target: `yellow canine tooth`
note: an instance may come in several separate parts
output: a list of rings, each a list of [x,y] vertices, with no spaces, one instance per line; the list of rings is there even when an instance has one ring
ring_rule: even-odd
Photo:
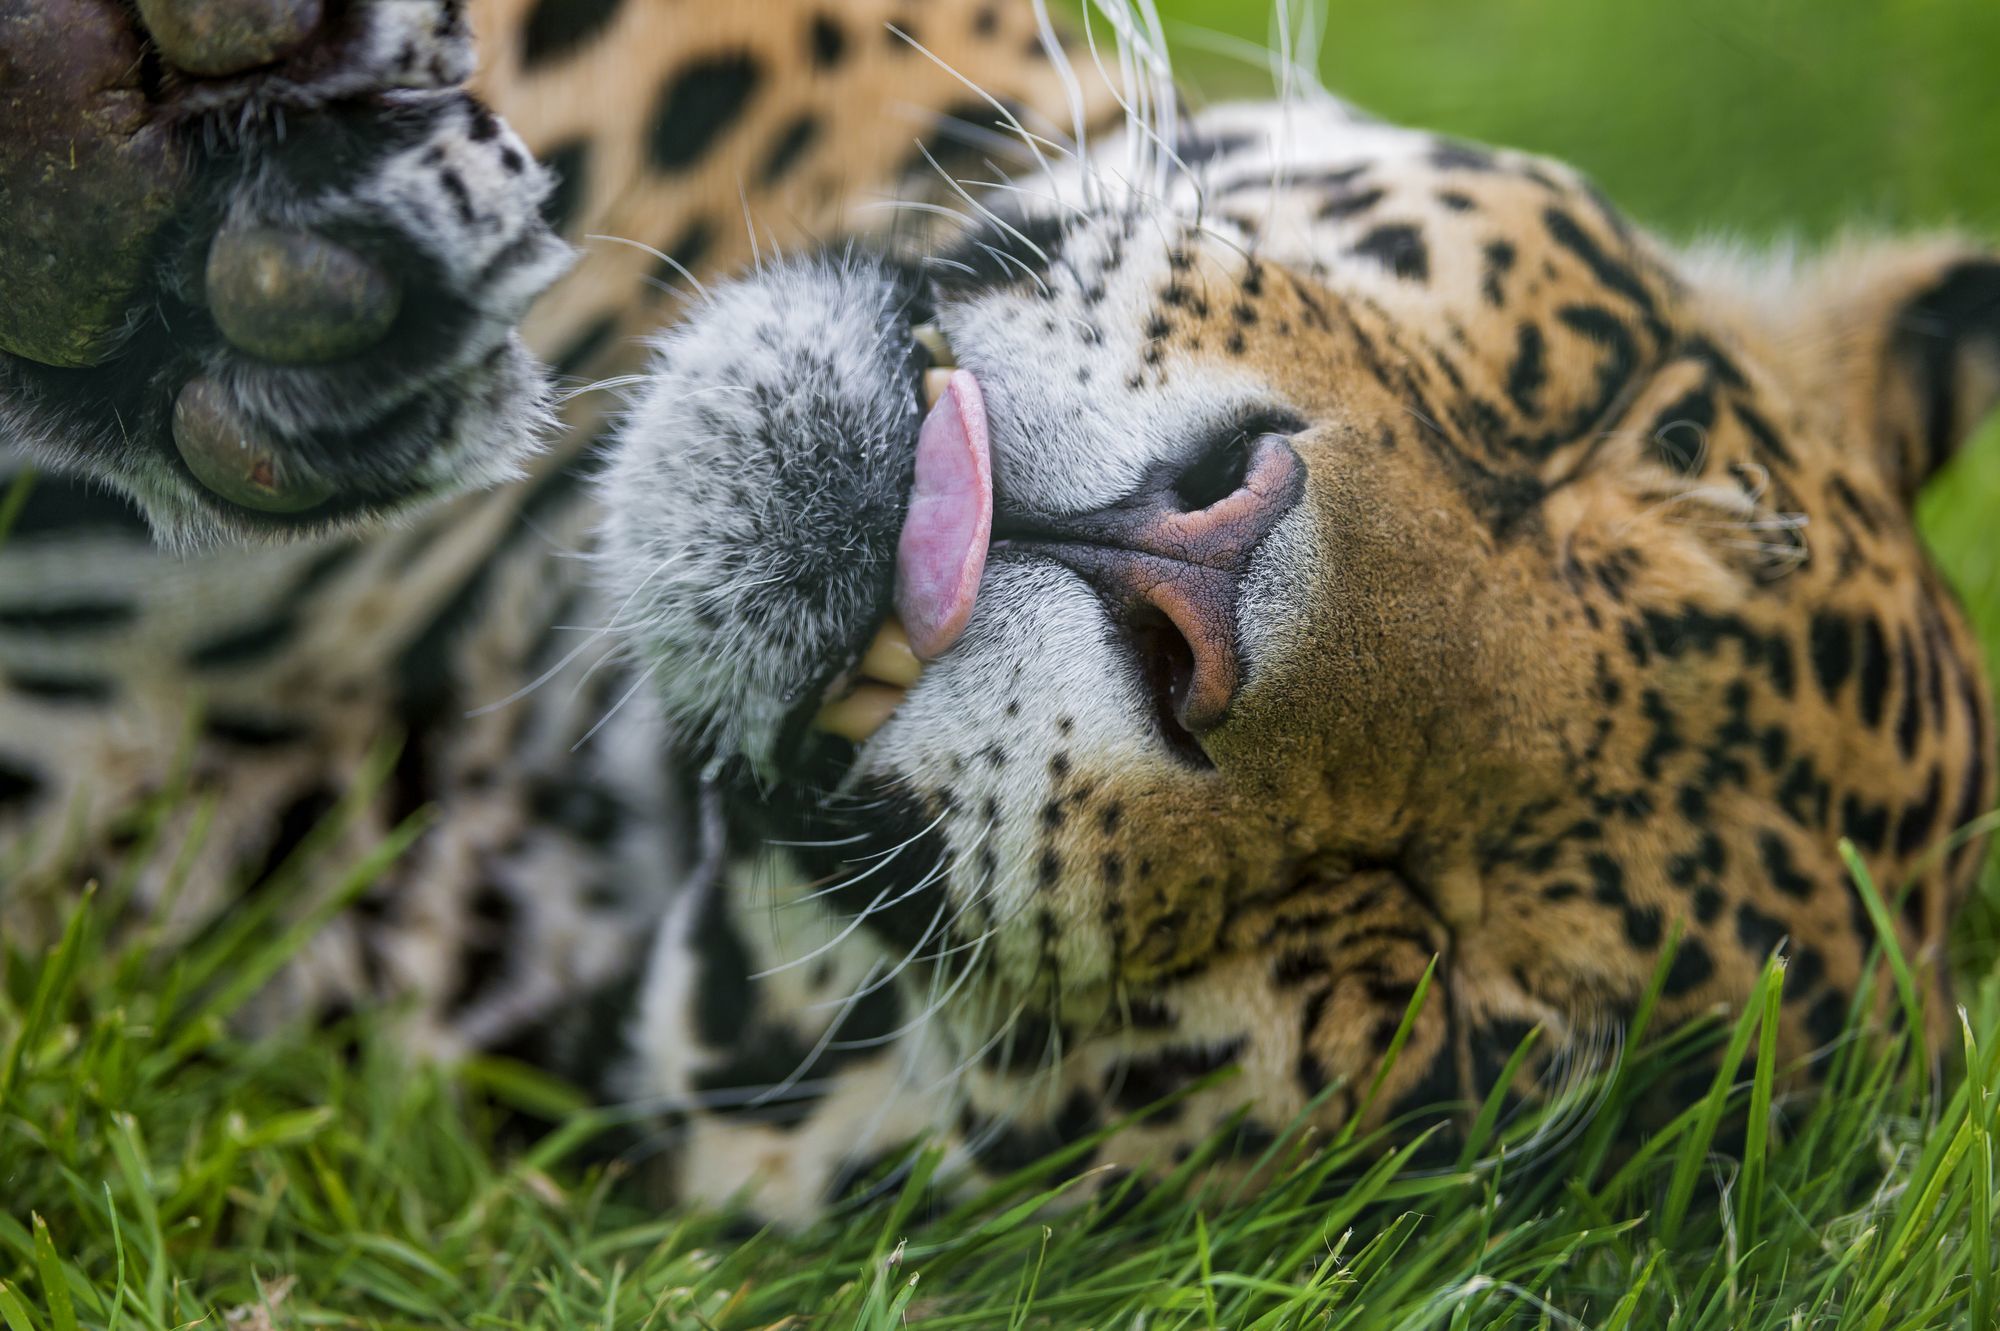
[[[821,729],[859,744],[880,729],[906,697],[906,689],[884,684],[863,683],[847,695],[829,704],[818,713],[814,724]]]
[[[921,673],[922,664],[915,654],[907,634],[899,619],[891,615],[871,642],[859,666],[859,674],[863,677],[906,688],[915,684]]]
[[[923,381],[923,392],[924,404],[926,408],[934,407],[944,394],[953,372],[949,369],[933,368],[925,371]]]
[[[951,349],[942,332],[935,323],[927,323],[912,327],[912,336],[929,354],[934,366],[948,368],[956,368],[956,361]]]

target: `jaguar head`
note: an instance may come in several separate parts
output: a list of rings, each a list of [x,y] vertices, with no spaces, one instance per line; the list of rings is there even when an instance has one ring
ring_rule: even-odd
[[[1608,953],[1656,950],[1667,923],[1707,924],[1779,855],[1800,874],[1820,874],[1840,829],[1818,822],[1830,797],[1785,787],[1876,763],[1883,801],[1916,801],[1935,762],[1951,807],[1984,798],[1986,776],[1956,741],[1899,750],[1814,679],[1812,617],[1868,532],[1901,527],[1913,446],[1879,443],[1895,396],[1852,373],[1889,325],[1881,308],[1793,282],[1796,304],[1759,307],[1678,267],[1565,166],[1380,124],[1332,103],[1205,112],[1147,172],[1066,167],[967,211],[962,235],[933,251],[790,259],[713,290],[662,340],[608,476],[606,564],[626,631],[689,749],[728,791],[737,836],[780,849],[791,879],[925,965],[976,977],[1004,1014],[1029,1004],[1088,1025],[1279,936],[1334,884],[1385,873],[1458,940],[1469,985],[1531,971],[1555,1008],[1636,995],[1650,964],[1608,965]],[[1677,982],[1676,998],[1741,987],[1755,970],[1696,941],[1719,955]],[[1926,662],[1964,646],[1955,617],[1928,609],[1910,630]],[[1938,731],[1984,724],[1976,688],[1939,688]]]

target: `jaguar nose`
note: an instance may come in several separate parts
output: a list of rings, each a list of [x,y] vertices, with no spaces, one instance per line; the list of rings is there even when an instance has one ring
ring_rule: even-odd
[[[1239,434],[1204,451],[1195,461],[1156,473],[1136,493],[1105,509],[1051,521],[996,515],[994,551],[1029,550],[1068,566],[1094,588],[1128,637],[1165,724],[1197,737],[1221,725],[1240,686],[1242,671],[1237,615],[1242,579],[1258,546],[1304,492],[1305,466],[1286,438],[1273,434],[1251,437]]]

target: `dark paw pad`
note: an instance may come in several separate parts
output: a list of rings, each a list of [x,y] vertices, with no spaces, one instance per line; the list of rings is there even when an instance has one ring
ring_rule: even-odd
[[[165,59],[180,70],[203,77],[233,76],[274,62],[305,44],[322,20],[321,0],[137,0],[141,17]]]
[[[89,476],[136,500],[160,534],[181,545],[228,537],[290,535],[381,516],[444,493],[509,477],[545,425],[546,381],[514,331],[532,299],[562,271],[568,253],[540,217],[548,180],[508,128],[453,84],[470,72],[470,45],[458,0],[138,0],[135,11],[114,0],[0,0],[0,105],[23,110],[0,136],[0,264],[11,276],[0,314],[0,428],[44,465]]]
[[[205,273],[206,302],[221,332],[237,348],[262,359],[283,364],[316,364],[351,357],[378,343],[388,332],[400,309],[401,289],[391,273],[352,249],[311,232],[257,226],[223,231],[211,243]]]
[[[190,381],[179,393],[173,411],[172,434],[182,460],[197,480],[226,501],[261,513],[296,514],[322,506],[334,493],[334,485],[314,475],[258,422],[240,409],[220,384],[206,377]]]

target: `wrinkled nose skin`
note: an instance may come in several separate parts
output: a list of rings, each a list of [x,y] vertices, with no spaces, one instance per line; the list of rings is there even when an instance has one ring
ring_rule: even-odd
[[[1305,466],[1286,439],[1271,434],[1253,441],[1239,487],[1204,507],[1189,510],[1170,473],[1148,483],[1138,493],[1110,507],[1073,517],[1050,520],[996,518],[994,552],[1030,553],[1055,560],[1078,574],[1103,598],[1116,621],[1139,637],[1155,636],[1168,627],[1185,645],[1189,660],[1170,683],[1174,713],[1182,727],[1199,736],[1222,723],[1242,677],[1236,615],[1241,581],[1260,542],[1304,494]]]

